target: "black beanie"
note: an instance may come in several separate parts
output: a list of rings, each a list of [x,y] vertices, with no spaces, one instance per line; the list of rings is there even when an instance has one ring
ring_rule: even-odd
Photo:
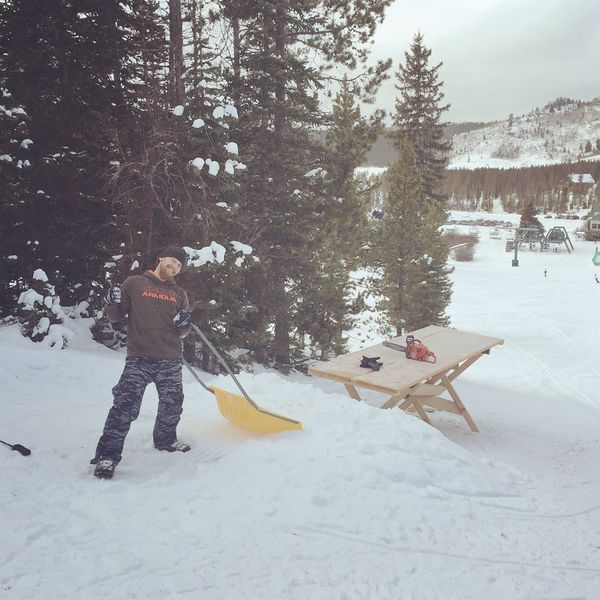
[[[182,268],[185,267],[187,260],[187,254],[183,248],[173,245],[171,245],[166,247],[160,252],[159,256],[160,258],[171,257],[175,258],[181,262]]]

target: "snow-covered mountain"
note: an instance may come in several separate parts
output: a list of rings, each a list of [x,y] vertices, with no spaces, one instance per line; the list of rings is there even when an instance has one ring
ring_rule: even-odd
[[[559,98],[524,115],[509,115],[506,120],[487,123],[448,123],[445,132],[446,137],[452,140],[453,147],[449,157],[449,169],[463,168],[472,169],[483,167],[516,168],[531,166],[573,162],[580,160],[600,160],[600,97],[588,102],[563,98]],[[370,150],[362,167],[389,167],[397,157],[397,152],[385,135],[381,135]]]
[[[568,162],[584,159],[596,160],[600,158],[600,97],[588,102],[559,98],[524,115],[509,115],[506,120],[493,123],[452,136],[453,148],[450,155],[450,168],[459,168],[498,167],[502,168],[521,167]]]

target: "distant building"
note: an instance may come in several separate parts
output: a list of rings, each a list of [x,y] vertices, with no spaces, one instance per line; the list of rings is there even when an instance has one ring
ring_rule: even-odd
[[[580,193],[588,190],[595,185],[595,180],[591,174],[583,174],[571,173],[567,177],[560,181],[560,186],[571,191]]]
[[[591,174],[577,174],[571,173],[569,177],[572,183],[588,184],[592,185],[596,182]]]
[[[585,239],[591,241],[600,241],[600,202],[595,202],[597,203],[593,204],[586,221],[584,226],[585,230]]]

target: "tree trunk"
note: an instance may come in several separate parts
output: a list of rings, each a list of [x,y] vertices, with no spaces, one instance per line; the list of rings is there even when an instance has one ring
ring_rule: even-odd
[[[183,36],[182,23],[181,0],[169,0],[169,18],[170,40],[169,63],[169,101],[172,106],[182,105],[184,102],[184,93],[183,74],[184,70],[183,51]]]
[[[268,363],[268,354],[265,342],[267,338],[267,325],[268,321],[265,313],[261,310],[256,316],[254,323],[254,332],[258,343],[255,344],[253,350],[254,359],[260,364],[267,365]]]
[[[285,270],[282,257],[275,257],[273,261],[273,282],[275,297],[279,299],[276,309],[275,320],[275,333],[273,351],[274,358],[279,364],[286,365],[290,364],[290,331],[291,327],[290,310],[288,293],[285,288]],[[284,142],[283,138],[285,127],[285,76],[280,68],[275,77],[275,93],[276,101],[274,111],[274,135],[276,147],[281,147]],[[281,3],[277,5],[275,17],[275,54],[283,61],[286,49],[285,10]],[[276,169],[280,179],[274,182],[276,193],[283,205],[285,193],[285,183],[283,179],[283,167]]]
[[[397,280],[397,288],[395,312],[396,328],[396,335],[400,337],[403,333],[403,328],[401,320],[404,312],[405,296],[405,288],[404,290],[405,283],[404,262],[408,256],[406,253],[402,257],[402,262],[398,269]]]
[[[239,103],[240,94],[239,85],[240,87],[241,69],[240,44],[240,33],[239,18],[236,14],[232,19],[233,41],[233,73],[234,77],[233,86],[233,91],[232,96],[235,104]]]
[[[274,265],[273,281],[274,295],[278,300],[276,308],[275,321],[275,330],[272,355],[279,365],[290,365],[290,333],[291,325],[290,310],[288,293],[285,289],[285,272],[278,260]]]

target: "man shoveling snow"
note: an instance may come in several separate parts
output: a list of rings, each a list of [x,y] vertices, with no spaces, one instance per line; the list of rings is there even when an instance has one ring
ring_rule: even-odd
[[[169,246],[162,251],[155,269],[127,278],[121,288],[111,287],[105,299],[107,317],[114,323],[127,318],[127,356],[124,370],[117,384],[113,389],[114,402],[108,414],[102,435],[91,463],[96,465],[94,475],[99,478],[110,479],[121,459],[124,442],[132,422],[138,417],[145,388],[151,382],[155,383],[159,398],[158,408],[153,434],[155,448],[159,450],[186,452],[191,449],[188,445],[177,440],[176,431],[182,411],[183,396],[182,375],[182,355],[181,338],[187,336],[192,326],[187,293],[173,281],[186,263],[187,256],[184,249],[176,246]]]

